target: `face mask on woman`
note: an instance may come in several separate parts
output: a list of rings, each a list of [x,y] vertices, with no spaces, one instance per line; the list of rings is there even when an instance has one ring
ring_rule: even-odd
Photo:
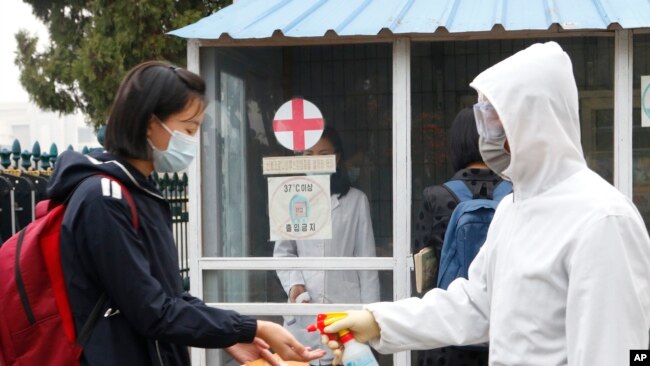
[[[196,137],[189,136],[178,131],[171,131],[164,123],[159,122],[161,125],[171,136],[167,149],[163,151],[156,148],[150,140],[148,141],[153,151],[153,157],[154,169],[158,172],[178,172],[186,169],[194,159],[196,152],[198,142]]]
[[[503,173],[510,164],[511,158],[510,154],[505,148],[506,137],[505,130],[493,106],[487,101],[481,101],[475,104],[473,108],[479,135],[479,150],[486,165],[493,171],[503,178],[510,180]]]

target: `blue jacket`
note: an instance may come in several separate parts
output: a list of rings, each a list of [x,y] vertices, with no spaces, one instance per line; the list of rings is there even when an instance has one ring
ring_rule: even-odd
[[[85,344],[81,364],[94,366],[113,365],[189,365],[188,346],[208,348],[222,348],[241,342],[252,342],[256,332],[256,319],[230,311],[208,307],[200,300],[183,291],[171,223],[170,207],[150,180],[125,161],[107,153],[85,156],[69,150],[60,155],[48,187],[49,197],[62,202],[74,191],[68,202],[61,230],[61,252],[64,275],[77,332],[77,335],[103,292],[109,299],[101,310],[101,315]],[[130,207],[120,186],[109,182],[97,174],[106,174],[120,181],[128,190],[136,205],[139,224],[137,232],[134,227]],[[114,315],[104,316],[109,307]]]

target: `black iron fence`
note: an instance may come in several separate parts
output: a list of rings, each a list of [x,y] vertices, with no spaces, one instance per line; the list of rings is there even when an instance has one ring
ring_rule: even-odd
[[[186,173],[181,174],[175,173],[173,175],[167,174],[160,175],[154,172],[153,178],[158,188],[169,203],[171,211],[174,235],[178,253],[179,265],[181,269],[181,275],[183,279],[183,285],[186,290],[189,290],[189,268],[188,245],[188,224],[189,220],[188,207],[188,196],[187,192],[188,182],[188,177]]]
[[[38,142],[34,143],[32,150],[21,150],[20,142],[15,139],[11,151],[5,148],[0,151],[0,207],[0,244],[34,220],[34,208],[39,201],[46,198],[45,190],[58,156],[58,148],[56,144],[52,144],[49,151],[43,152]],[[189,218],[187,208],[188,198],[187,194],[188,178],[186,174],[160,174],[153,173],[153,179],[159,189],[170,204],[173,223],[173,229],[184,287],[189,290],[188,232],[187,227]],[[87,154],[95,150],[84,147],[81,152]],[[73,146],[68,146],[67,150],[73,150]]]

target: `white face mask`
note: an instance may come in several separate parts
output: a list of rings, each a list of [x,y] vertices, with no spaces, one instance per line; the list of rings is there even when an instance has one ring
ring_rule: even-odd
[[[505,143],[506,139],[505,136],[499,140],[492,140],[479,136],[479,150],[483,160],[490,170],[497,174],[504,179],[511,180],[502,173],[510,166],[511,157],[505,148]]]
[[[494,172],[506,180],[511,180],[502,173],[510,166],[511,157],[505,148],[506,136],[504,127],[492,105],[479,95],[480,102],[475,104],[473,108],[479,135],[479,150],[485,164]]]
[[[178,172],[186,169],[194,159],[196,152],[198,142],[196,137],[189,136],[178,131],[172,131],[160,121],[161,126],[171,135],[167,150],[162,151],[157,149],[148,138],[148,141],[153,151],[153,157],[154,169],[158,172]]]

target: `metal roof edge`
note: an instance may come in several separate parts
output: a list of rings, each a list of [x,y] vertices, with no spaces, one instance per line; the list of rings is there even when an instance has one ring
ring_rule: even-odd
[[[504,27],[498,32],[541,31],[555,27],[566,31],[595,32],[614,29],[650,29],[650,18],[642,15],[650,10],[650,0],[527,0],[525,4],[503,0],[404,0],[240,0],[194,23],[172,31],[166,34],[188,39],[208,39],[221,40],[236,39],[243,42],[270,39],[276,40],[278,31],[287,39],[314,40],[318,38],[333,39],[348,39],[386,37],[386,31],[394,37],[423,33],[435,37],[441,34],[458,34],[492,32],[499,27]]]
[[[375,36],[360,35],[350,36],[346,35],[342,36],[337,35],[333,30],[328,31],[326,35],[321,37],[286,37],[278,30],[270,37],[251,39],[237,39],[230,37],[226,32],[217,39],[206,39],[196,38],[200,43],[201,47],[266,47],[289,46],[328,45],[375,43],[387,43],[402,38],[409,38],[413,42],[436,41],[456,41],[512,39],[530,38],[577,37],[587,36],[594,37],[613,37],[618,27],[610,26],[611,29],[595,29],[591,30],[577,29],[564,29],[557,23],[544,30],[505,30],[501,25],[495,25],[491,31],[448,32],[443,26],[433,33],[393,33],[388,28],[384,28]]]

